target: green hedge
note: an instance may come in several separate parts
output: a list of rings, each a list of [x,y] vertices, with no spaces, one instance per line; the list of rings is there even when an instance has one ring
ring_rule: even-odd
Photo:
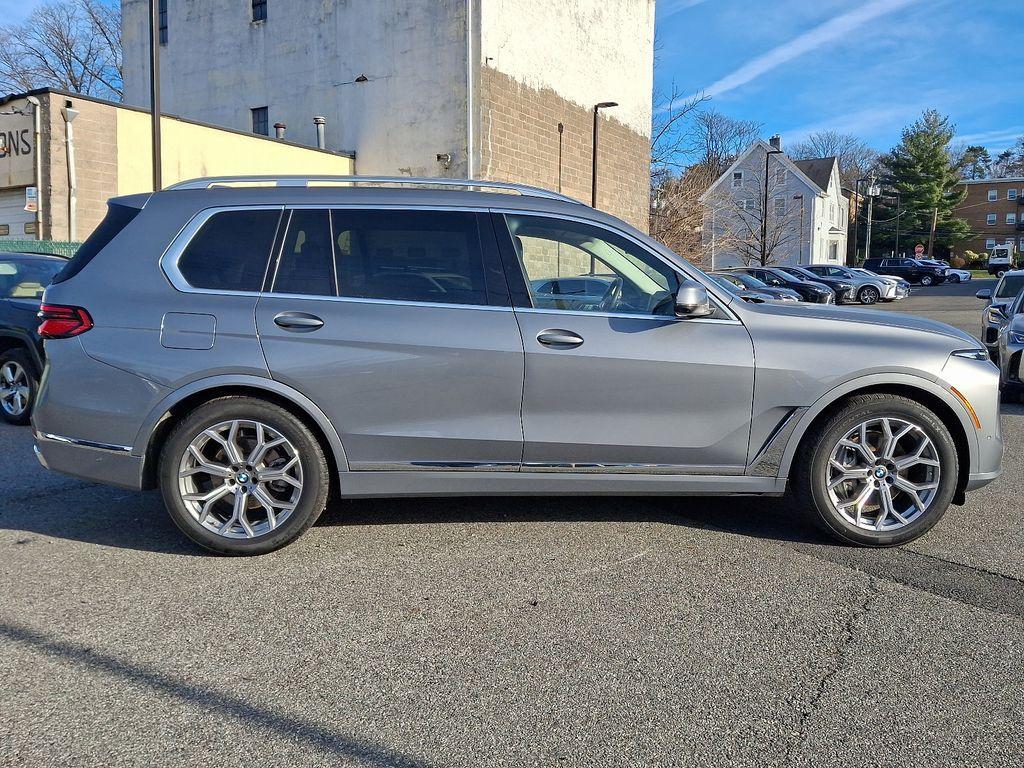
[[[0,239],[0,252],[12,252],[16,251],[53,254],[69,258],[74,255],[81,243],[64,241],[34,240],[14,240]]]

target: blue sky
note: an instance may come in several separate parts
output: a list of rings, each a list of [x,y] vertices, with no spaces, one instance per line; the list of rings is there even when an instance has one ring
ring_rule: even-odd
[[[889,150],[899,139],[901,130],[929,106],[949,115],[958,127],[958,139],[1002,150],[1024,133],[1024,95],[1021,91],[1021,52],[1024,48],[1024,3],[1020,0],[658,0],[656,82],[663,92],[674,84],[682,92],[708,92],[715,108],[731,116],[763,122],[766,136],[777,131],[790,144],[817,130],[828,129],[857,134],[878,150]]]

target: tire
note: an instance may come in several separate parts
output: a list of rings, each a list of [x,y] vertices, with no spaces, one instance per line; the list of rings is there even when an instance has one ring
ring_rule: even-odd
[[[949,280],[952,283],[957,284],[961,283],[961,279],[959,275],[950,275]]]
[[[32,358],[26,350],[21,348],[13,348],[0,355],[0,416],[8,423],[15,425],[25,425],[29,423],[39,384],[39,373]]]
[[[878,289],[873,286],[864,286],[858,293],[857,297],[859,302],[864,305],[872,305],[878,302],[880,298],[880,293]]]
[[[925,275],[921,277],[920,282],[921,286],[928,287],[934,283],[934,279],[929,275]]]
[[[909,398],[885,394],[854,396],[838,410],[807,434],[795,458],[790,492],[793,502],[809,521],[833,537],[845,543],[874,547],[896,546],[917,539],[933,527],[944,515],[956,491],[959,467],[955,444],[947,428],[933,412]],[[913,461],[912,453],[927,439],[929,447],[921,453],[922,460],[905,469],[896,470],[901,482],[912,483],[918,490],[915,494],[924,508],[923,512],[905,491],[891,481],[888,469],[885,479],[876,480],[873,469],[869,479],[839,482],[833,491],[827,487],[841,475],[831,461],[837,450],[850,457],[851,473],[860,465],[873,466],[860,451],[839,446],[841,440],[858,430],[859,425],[869,423],[868,442],[870,453],[882,453],[887,441],[880,423],[887,419],[893,433],[898,434],[908,425],[914,428],[901,439],[892,453],[897,461]],[[899,508],[906,522],[887,512],[879,530],[877,523],[883,502],[878,485],[888,487],[891,509]],[[850,504],[851,498],[863,498],[864,505]],[[935,469],[925,464],[931,461],[939,462]]]
[[[325,508],[330,488],[330,472],[323,447],[305,424],[284,408],[255,398],[231,396],[208,401],[184,417],[171,433],[161,450],[158,469],[160,489],[168,512],[179,529],[200,546],[212,552],[229,555],[261,555],[286,546],[312,526]],[[261,438],[266,447],[261,453],[257,448]],[[230,444],[235,446],[234,457],[228,454]]]

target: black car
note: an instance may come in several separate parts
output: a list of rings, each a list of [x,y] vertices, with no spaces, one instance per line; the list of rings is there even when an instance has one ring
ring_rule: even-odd
[[[947,270],[943,267],[926,265],[917,260],[909,258],[876,258],[867,258],[862,267],[878,274],[899,277],[911,283],[918,283],[923,286],[939,285],[947,280]]]
[[[40,321],[37,316],[43,291],[67,261],[62,258],[45,254],[0,253],[0,417],[11,424],[26,424],[29,420],[43,365],[43,344],[36,331]]]
[[[772,287],[779,288],[786,288],[796,291],[804,301],[812,303],[834,303],[836,294],[819,280],[813,280],[800,279],[776,267],[750,266],[752,267],[740,267],[730,271],[750,275]]]
[[[843,279],[816,274],[798,266],[782,266],[776,268],[791,275],[797,279],[821,283],[832,289],[835,294],[836,304],[856,301],[853,283]]]

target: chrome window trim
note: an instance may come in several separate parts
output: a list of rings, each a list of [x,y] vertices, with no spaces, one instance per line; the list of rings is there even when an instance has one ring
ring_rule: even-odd
[[[312,295],[266,292],[259,295],[263,298],[286,299],[308,301],[323,301],[370,304],[419,307],[430,307],[452,309],[464,309],[509,312],[513,311],[512,306],[505,306],[449,303],[382,299],[358,297],[330,296],[318,296]]]
[[[626,239],[676,272],[703,285],[727,318],[741,324],[739,318],[729,307],[732,297],[726,300],[721,292],[723,289],[711,280],[706,282],[693,274],[690,266],[684,266],[663,255],[624,230],[612,226],[601,221],[559,212],[548,212],[510,208],[491,207],[489,212],[504,215],[517,215],[561,219],[592,226]],[[666,316],[652,315],[640,315],[644,317],[658,318]],[[616,317],[624,317],[624,314],[610,313]],[[551,310],[560,313],[572,311],[570,310]],[[680,262],[686,261],[679,257]],[[683,320],[688,320],[684,318],[676,318]]]
[[[742,325],[741,321],[731,318],[703,318],[699,317],[687,318],[681,318],[674,315],[658,315],[635,313],[593,312],[582,310],[563,310],[552,308],[515,308],[514,312],[528,314],[555,314],[562,316],[595,317],[666,321],[674,323],[703,323],[737,325]]]
[[[196,213],[175,236],[159,260],[160,268],[172,286],[180,292],[201,294],[258,297],[261,291],[239,291],[199,288],[191,285],[180,272],[179,261],[188,246],[205,223],[215,215],[226,212],[260,210],[272,210],[282,212],[286,206],[274,204],[243,205],[221,206],[203,209]],[[273,254],[268,252],[268,261],[273,258]],[[266,267],[264,273],[264,281],[266,277]]]

